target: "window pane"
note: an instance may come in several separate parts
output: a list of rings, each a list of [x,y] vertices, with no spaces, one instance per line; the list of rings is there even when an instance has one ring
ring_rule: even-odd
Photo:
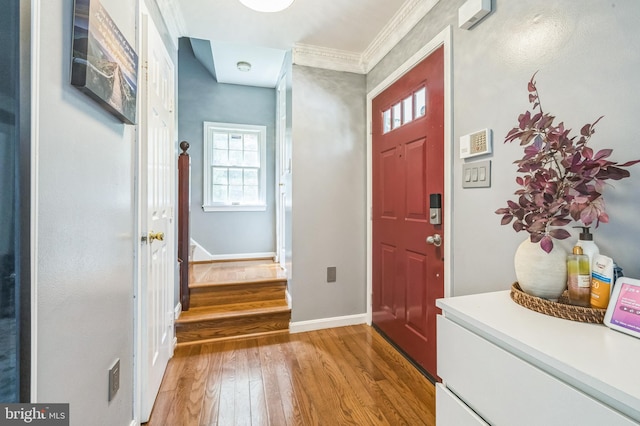
[[[233,185],[229,186],[229,201],[233,203],[238,203],[243,201],[243,186],[240,186]]]
[[[230,134],[229,147],[230,150],[242,150],[243,148],[243,138],[242,134]]]
[[[228,135],[225,133],[214,133],[214,148],[216,149],[220,149],[227,150],[228,148]]]
[[[254,167],[259,167],[260,165],[260,157],[258,152],[256,151],[248,151],[244,153],[244,165]]]
[[[259,202],[259,191],[258,186],[244,186],[244,200],[245,202],[255,204]]]
[[[258,151],[259,146],[258,141],[258,135],[256,134],[245,134],[244,137],[244,150],[247,151]]]
[[[214,149],[213,152],[213,165],[227,165],[229,162],[228,155],[228,151],[226,150]]]
[[[388,133],[391,129],[391,111],[390,109],[383,111],[383,133]]]
[[[243,170],[241,169],[229,169],[229,184],[232,185],[243,185]]]
[[[228,169],[224,168],[216,168],[214,167],[212,172],[213,176],[213,177],[212,181],[214,185],[227,185],[228,183]]]
[[[413,98],[414,97],[410,96],[403,100],[403,124],[409,122],[413,120]]]
[[[427,89],[423,88],[414,93],[415,101],[415,109],[416,113],[415,114],[416,118],[420,117],[425,115],[426,111],[426,90]]]
[[[398,103],[394,105],[393,104],[392,111],[393,118],[392,125],[393,130],[401,125],[401,103]]]
[[[243,151],[235,150],[230,150],[229,153],[229,164],[232,165],[238,166],[243,165]]]
[[[225,185],[214,185],[212,189],[212,202],[226,203],[228,199],[227,193],[229,188]]]
[[[256,169],[244,169],[244,184],[247,185],[255,185],[255,186],[259,185],[258,170]]]

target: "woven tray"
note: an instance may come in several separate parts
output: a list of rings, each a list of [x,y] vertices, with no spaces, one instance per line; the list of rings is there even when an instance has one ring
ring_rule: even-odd
[[[588,308],[569,304],[566,290],[557,302],[550,301],[524,293],[517,282],[512,285],[510,295],[513,301],[531,310],[555,317],[576,321],[590,323],[603,323],[606,309]]]

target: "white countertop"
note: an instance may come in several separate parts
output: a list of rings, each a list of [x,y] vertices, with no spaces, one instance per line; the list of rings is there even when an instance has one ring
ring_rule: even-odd
[[[495,344],[513,353],[539,368],[555,376],[578,389],[640,422],[640,339],[610,329],[604,325],[583,323],[551,317],[525,308],[512,301],[507,290],[498,292],[438,299],[435,304],[442,309],[445,317],[467,328]]]

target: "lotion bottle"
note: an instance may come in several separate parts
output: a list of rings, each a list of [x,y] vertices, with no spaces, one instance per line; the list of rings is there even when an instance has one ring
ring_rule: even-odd
[[[589,267],[589,260],[587,255],[583,254],[582,247],[575,246],[572,253],[567,257],[568,289],[568,296],[571,304],[586,307],[590,307],[591,286],[591,273]]]
[[[594,243],[593,238],[593,234],[590,233],[590,228],[583,226],[574,226],[574,228],[581,228],[582,232],[579,234],[579,238],[576,245],[582,248],[583,254],[587,255],[589,262],[589,271],[593,270],[593,261],[595,257],[599,254],[599,250],[598,246]]]

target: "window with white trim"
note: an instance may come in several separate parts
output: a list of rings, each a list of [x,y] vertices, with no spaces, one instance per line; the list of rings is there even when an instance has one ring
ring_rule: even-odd
[[[204,161],[203,186],[204,190],[203,203],[203,211],[266,211],[266,126],[209,122],[204,122]]]

